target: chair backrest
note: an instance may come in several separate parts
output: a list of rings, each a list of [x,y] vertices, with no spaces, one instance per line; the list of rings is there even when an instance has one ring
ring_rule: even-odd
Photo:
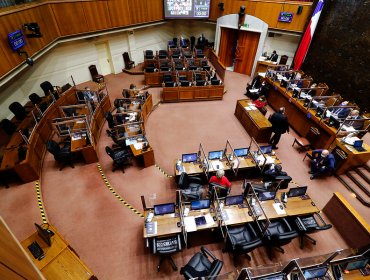
[[[42,99],[41,98],[37,93],[33,93],[29,95],[29,98],[30,100],[34,105],[40,103]]]
[[[54,157],[58,155],[59,154],[61,150],[59,144],[53,140],[48,140],[47,143],[47,150],[54,155]]]
[[[1,122],[1,126],[5,133],[9,135],[9,136],[11,135],[16,131],[17,127],[14,123],[7,119],[3,119]]]
[[[124,62],[126,63],[128,63],[132,60],[130,60],[128,52],[124,52],[123,54]]]
[[[108,146],[106,146],[105,149],[106,153],[114,160],[114,153],[112,149]]]
[[[287,55],[282,55],[279,62],[280,65],[285,65],[287,63],[288,57]]]
[[[188,174],[184,172],[182,172],[179,179],[178,184],[180,189],[185,189],[189,187],[189,183]]]
[[[96,65],[91,65],[87,68],[89,68],[90,73],[92,77],[94,77],[98,75],[98,71],[97,70]]]
[[[17,120],[21,120],[25,119],[27,115],[26,111],[22,105],[18,102],[13,102],[9,107],[10,111],[14,114]]]
[[[42,89],[45,95],[45,96],[50,95],[50,92],[51,94],[54,90],[54,88],[52,84],[48,81],[44,81],[44,82],[40,84],[40,86]]]

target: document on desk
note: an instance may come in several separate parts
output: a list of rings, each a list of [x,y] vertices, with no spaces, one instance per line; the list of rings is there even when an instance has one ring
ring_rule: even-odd
[[[148,235],[157,234],[157,223],[155,220],[154,222],[150,222],[146,223],[146,232]]]
[[[266,159],[266,164],[273,164],[275,161],[276,160],[272,157],[271,156],[267,156]]]
[[[212,162],[211,160],[212,169],[215,170],[224,169],[224,167],[223,163],[219,160],[213,160]]]
[[[341,130],[348,132],[352,132],[356,131],[352,126],[348,126],[344,125],[341,127]]]
[[[286,212],[284,208],[283,206],[282,208],[284,209],[281,209],[281,208],[282,204],[280,203],[274,203],[273,206],[277,214],[280,215],[286,214]]]
[[[128,146],[134,144],[138,143],[137,142],[137,140],[135,139],[126,139],[126,145]]]
[[[71,140],[74,141],[82,139],[82,137],[80,133],[74,133],[76,134],[72,134]]]
[[[209,213],[204,216],[206,221],[206,224],[209,225],[213,225],[214,223],[214,221],[210,213]]]
[[[187,216],[189,217],[184,217],[184,221],[185,227],[186,232],[193,232],[197,230],[195,219],[195,217],[193,216]]]
[[[134,146],[136,150],[138,150],[142,149],[143,145],[143,142],[139,142],[141,143],[135,143]]]
[[[258,72],[258,75],[264,78],[265,78],[266,74],[265,72]]]

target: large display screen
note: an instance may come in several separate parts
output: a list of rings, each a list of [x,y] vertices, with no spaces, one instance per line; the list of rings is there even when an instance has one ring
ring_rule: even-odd
[[[165,18],[209,18],[210,4],[210,0],[164,0],[164,8]]]
[[[8,34],[8,37],[11,48],[15,51],[24,46],[25,44],[25,40],[23,35],[21,31],[22,30],[17,30],[13,32]]]

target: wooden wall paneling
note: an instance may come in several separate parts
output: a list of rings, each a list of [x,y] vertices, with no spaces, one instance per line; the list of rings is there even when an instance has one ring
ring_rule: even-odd
[[[213,21],[217,21],[217,18],[222,16],[227,14],[225,12],[225,8],[224,7],[224,11],[221,11],[218,7],[219,2],[222,2],[220,1],[211,1],[210,6],[210,13],[209,20]],[[226,3],[225,2],[227,1],[223,1],[225,7]]]
[[[283,5],[280,3],[259,2],[258,2],[257,1],[255,9],[254,16],[262,20],[267,23],[269,28],[276,28],[278,17],[280,12],[283,11]]]
[[[24,280],[24,278],[20,276],[5,266],[0,263],[0,279],[5,279],[20,280]]]
[[[147,22],[148,8],[147,2],[151,1],[153,0],[128,0],[129,8],[131,16],[131,23],[134,24],[140,23]]]
[[[6,44],[5,46],[3,41],[5,41],[3,36],[0,44],[5,47],[4,48],[0,48],[0,55],[1,59],[0,68],[0,77],[4,75],[13,68],[16,64],[11,61],[8,56],[7,53],[9,51],[11,51],[10,46],[8,51],[7,46]]]
[[[233,62],[232,57],[233,46],[236,42],[238,34],[238,30],[229,28],[222,27],[221,30],[221,35],[219,51],[219,58],[222,64],[226,67],[232,66]]]
[[[67,3],[52,3],[52,9],[59,28],[60,32],[62,36],[70,35],[87,32],[89,31],[89,29],[86,18],[84,14],[83,6],[81,2],[71,2]]]
[[[109,0],[111,1],[107,1],[108,8],[112,27],[124,26],[132,24],[131,23],[131,17],[128,4],[128,0]]]
[[[293,18],[291,23],[278,22],[277,24],[277,28],[279,29],[283,29],[297,31],[304,31],[304,28],[308,18],[310,16],[312,4],[310,3],[306,5],[302,5],[302,3],[296,4],[289,4],[285,3],[283,6],[283,11],[286,12],[292,12],[293,14]],[[297,11],[299,6],[303,7],[302,13],[298,16]]]
[[[90,1],[86,2],[82,2],[83,9],[85,14],[89,31],[95,31],[100,30],[107,29],[112,27],[111,21],[110,19],[107,1]]]
[[[255,57],[258,46],[259,41],[260,33],[256,32],[244,31],[240,30],[238,33],[238,43],[235,58],[234,71],[240,73],[250,75],[252,70]]]
[[[156,21],[163,20],[164,18],[164,13],[163,4],[164,6],[163,0],[147,0],[147,10],[148,12],[147,17],[147,21]]]

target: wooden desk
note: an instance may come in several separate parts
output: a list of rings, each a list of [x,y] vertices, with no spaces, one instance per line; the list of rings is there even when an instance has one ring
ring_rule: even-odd
[[[223,224],[228,225],[226,226],[233,225],[243,224],[245,223],[252,222],[253,220],[252,216],[249,215],[249,209],[248,207],[244,208],[242,208],[237,205],[233,205],[231,206],[224,206],[222,210],[222,211],[226,211],[228,218]]]
[[[48,228],[54,232],[54,236],[52,238],[52,243],[50,247],[46,245],[42,239],[38,236],[37,231],[21,243],[24,248],[34,262],[36,266],[42,273],[46,279],[55,280],[62,280],[93,279],[97,279],[93,274],[93,272],[86,266],[69,245],[67,241],[59,234],[55,228],[50,225]],[[27,247],[34,241],[38,243],[45,253],[45,257],[40,261],[34,258]],[[46,229],[46,224],[42,226]]]
[[[271,89],[266,97],[269,104],[275,111],[278,111],[280,107],[285,107],[286,111],[286,115],[288,116],[289,124],[300,136],[306,137],[310,129],[310,127],[314,127],[318,129],[321,135],[314,140],[312,144],[315,149],[329,148],[330,144],[335,140],[337,129],[330,127],[323,122],[319,118],[315,116],[315,110],[308,110],[303,106],[303,102],[292,98],[292,92],[286,92],[285,88],[281,87],[279,82],[273,82],[270,78],[266,78],[266,81],[271,85]]]
[[[162,98],[163,102],[176,102],[191,101],[214,100],[222,100],[224,91],[224,85],[209,85],[205,86],[200,86],[180,87],[182,86],[176,87],[163,87]]]
[[[144,238],[148,238],[157,237],[181,233],[181,227],[178,226],[178,223],[180,223],[180,218],[178,215],[176,218],[175,214],[165,214],[167,215],[162,215],[154,216],[152,220],[152,222],[157,222],[157,233],[155,234],[147,234],[146,229],[144,224],[143,234]],[[146,218],[150,211],[146,210],[144,213],[144,215]]]
[[[274,66],[278,64],[275,62],[259,60],[258,59],[256,68],[255,73],[263,72],[264,74],[267,71],[268,67]]]
[[[272,131],[272,125],[268,120],[258,109],[254,110],[248,110],[244,108],[252,104],[252,100],[244,99],[242,100],[238,100],[236,104],[235,113],[234,113],[237,118],[243,126],[249,135],[249,136],[254,138],[258,143],[267,143],[271,137]]]
[[[144,163],[144,167],[148,167],[154,165],[155,163],[154,153],[153,149],[149,146],[146,151],[144,151],[141,149],[136,149],[134,145],[132,144],[131,143],[130,147],[134,157],[138,158],[142,158]]]
[[[338,148],[345,152],[347,157],[340,166],[337,167],[336,172],[337,175],[343,174],[352,169],[358,166],[360,166],[366,164],[370,159],[370,146],[365,143],[363,143],[363,147],[367,150],[363,152],[358,152],[354,147],[344,143],[339,140],[341,139],[336,139],[335,144]]]
[[[214,218],[216,215],[217,214],[215,208],[214,210],[213,205],[210,206],[212,207],[208,209],[196,210],[190,210],[188,216],[189,217],[194,216],[192,217],[204,216],[208,214],[210,214],[214,220]],[[214,221],[212,224],[197,225],[196,230],[197,231],[207,230],[216,228],[218,227],[218,223],[213,220]]]

